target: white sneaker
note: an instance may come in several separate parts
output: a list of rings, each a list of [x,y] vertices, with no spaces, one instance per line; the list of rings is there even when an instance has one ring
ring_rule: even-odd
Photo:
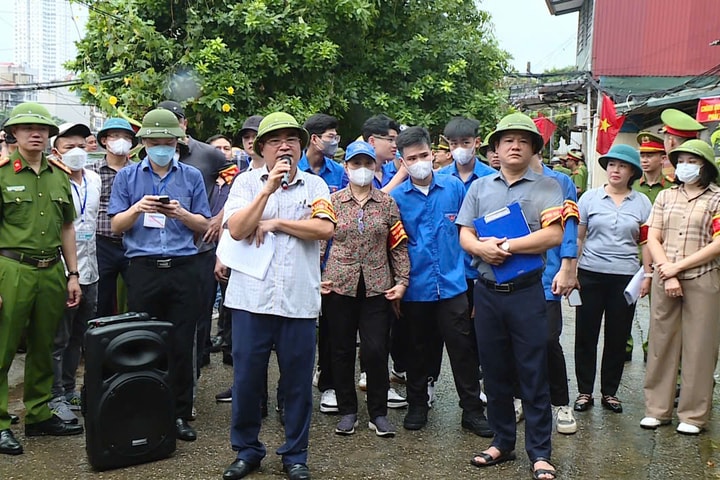
[[[513,401],[516,423],[517,423],[521,422],[524,418],[524,413],[521,399],[517,398],[516,397]]]
[[[314,372],[312,381],[312,385],[317,388],[318,386],[320,374],[320,370],[319,367],[316,367]]]
[[[322,392],[320,406],[320,413],[338,413],[338,408],[336,394],[334,389],[329,389]]]
[[[433,407],[434,399],[435,385],[435,381],[429,378],[427,387],[428,401],[428,407],[431,408]]]
[[[655,429],[660,426],[669,424],[671,422],[668,420],[660,420],[654,417],[648,417],[643,418],[640,423],[641,428],[648,429]]]
[[[389,388],[388,392],[387,401],[387,408],[403,408],[408,406],[408,403],[405,397],[401,396],[394,388]]]
[[[367,377],[366,372],[361,372],[360,375],[357,385],[360,390],[365,391],[367,390]]]
[[[701,428],[684,422],[680,422],[676,430],[679,433],[686,435],[697,435],[701,432]]]
[[[63,397],[56,397],[47,404],[53,414],[65,423],[72,424],[78,424],[78,418],[73,412],[70,407],[69,402]]]
[[[558,433],[569,435],[577,432],[577,424],[572,410],[570,406],[566,405],[557,407],[556,414],[556,429]]]

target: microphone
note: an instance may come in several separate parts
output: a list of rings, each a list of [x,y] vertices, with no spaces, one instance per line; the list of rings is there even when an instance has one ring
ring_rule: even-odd
[[[283,190],[287,190],[289,186],[290,178],[290,171],[284,173],[284,175],[281,181],[281,187]],[[291,165],[292,161],[292,157],[289,155],[284,155],[280,157],[279,161],[284,161]]]

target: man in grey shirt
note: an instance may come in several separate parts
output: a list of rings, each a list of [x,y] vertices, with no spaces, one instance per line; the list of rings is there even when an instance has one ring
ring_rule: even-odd
[[[504,117],[488,140],[500,157],[501,167],[498,173],[479,178],[470,187],[456,221],[460,228],[460,245],[472,255],[480,275],[475,287],[475,328],[488,401],[488,418],[495,435],[490,447],[472,459],[471,463],[480,468],[515,459],[516,425],[512,399],[518,386],[526,417],[526,451],[533,465],[534,478],[546,480],[555,478],[555,468],[550,464],[552,420],[546,357],[547,319],[544,292],[541,280],[542,267],[519,276],[507,283],[496,283],[492,267],[500,265],[514,254],[542,254],[561,243],[563,234],[562,217],[563,194],[557,181],[536,173],[529,168],[533,156],[542,149],[543,141],[532,120],[524,114],[516,113]],[[531,233],[517,238],[478,238],[474,224],[475,220],[515,202],[519,203]]]

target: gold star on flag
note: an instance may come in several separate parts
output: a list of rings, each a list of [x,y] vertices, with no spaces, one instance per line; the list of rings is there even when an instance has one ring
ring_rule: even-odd
[[[603,132],[607,132],[608,129],[611,125],[606,118],[603,118],[599,127]]]

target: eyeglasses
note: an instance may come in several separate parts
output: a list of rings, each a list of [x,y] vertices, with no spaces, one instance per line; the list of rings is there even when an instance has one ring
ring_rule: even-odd
[[[283,143],[291,147],[295,147],[300,145],[301,141],[299,137],[288,137],[286,138],[273,138],[266,141],[265,142],[266,145],[272,148],[280,148]]]
[[[326,138],[322,136],[318,137],[323,141],[332,143],[335,142],[339,143],[341,139],[341,137],[340,135],[336,135],[332,136],[332,135]]]
[[[358,232],[362,234],[364,231],[364,226],[365,226],[363,221],[364,215],[364,211],[365,210],[361,209],[358,212],[358,218],[357,216],[358,224]]]
[[[387,141],[388,142],[391,144],[396,144],[397,140],[397,137],[391,136],[375,135],[371,135],[375,138]]]

